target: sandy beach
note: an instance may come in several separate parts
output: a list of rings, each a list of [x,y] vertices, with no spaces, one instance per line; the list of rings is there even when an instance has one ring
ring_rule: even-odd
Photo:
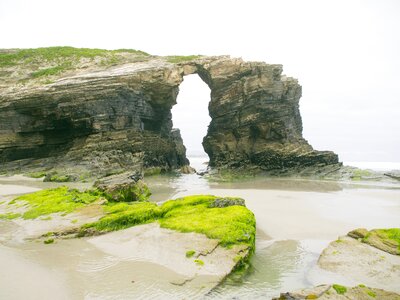
[[[252,259],[253,268],[243,282],[234,285],[223,284],[206,296],[211,299],[228,299],[235,296],[241,299],[253,299],[277,296],[280,291],[295,289],[331,281],[347,284],[354,284],[347,279],[319,269],[316,263],[319,255],[329,242],[355,228],[364,227],[368,229],[377,228],[400,227],[400,188],[391,186],[379,186],[303,180],[262,179],[232,183],[211,183],[196,175],[184,175],[180,177],[154,177],[147,180],[153,192],[152,201],[159,201],[191,194],[212,194],[220,196],[237,196],[245,199],[247,207],[255,213],[257,224],[257,235],[256,252]],[[200,284],[177,286],[170,282],[182,280],[182,274],[178,274],[164,266],[138,258],[126,257],[114,254],[124,252],[124,243],[116,243],[113,251],[103,249],[87,239],[63,240],[51,245],[21,240],[17,243],[11,236],[21,228],[1,220],[1,234],[0,260],[5,267],[0,270],[0,278],[8,278],[0,284],[0,298],[20,299],[25,296],[31,299],[43,299],[54,293],[66,299],[121,299],[133,297],[137,299],[182,299],[182,297],[201,298],[207,289],[207,278]],[[15,184],[15,179],[1,178],[0,183],[0,196],[9,198],[13,194],[24,193],[50,186],[46,183],[18,178],[22,185]],[[17,281],[11,280],[22,274]],[[28,285],[23,282],[33,279]],[[21,283],[25,289],[18,289]]]

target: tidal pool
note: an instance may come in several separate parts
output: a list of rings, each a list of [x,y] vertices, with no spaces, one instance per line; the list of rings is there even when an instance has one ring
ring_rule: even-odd
[[[245,199],[247,207],[255,213],[257,224],[256,252],[251,261],[252,265],[247,275],[239,280],[228,280],[210,292],[208,288],[208,278],[204,276],[202,285],[188,283],[181,286],[170,283],[182,277],[165,267],[138,259],[134,256],[121,258],[104,252],[86,239],[63,240],[51,245],[13,238],[19,227],[7,221],[0,221],[0,299],[205,299],[269,299],[281,292],[326,283],[337,283],[351,285],[359,283],[317,268],[317,260],[322,250],[333,240],[355,228],[361,227],[370,228],[400,227],[400,186],[375,186],[371,184],[355,184],[294,179],[272,179],[262,178],[230,183],[213,183],[197,175],[191,175],[150,177],[146,180],[153,193],[151,200],[157,202],[192,194],[212,194],[222,196],[238,196]],[[6,194],[27,192],[26,187],[37,188],[47,188],[53,185],[20,178],[1,178],[0,183],[0,197],[12,197]]]

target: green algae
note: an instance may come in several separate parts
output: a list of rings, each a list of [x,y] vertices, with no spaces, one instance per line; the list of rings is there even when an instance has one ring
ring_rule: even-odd
[[[371,176],[372,174],[369,170],[357,169],[355,171],[354,169],[352,176],[351,174],[351,179],[357,181],[363,179],[365,177]]]
[[[52,238],[48,239],[43,241],[45,242],[42,243],[46,244],[50,244],[54,243],[55,240]]]
[[[204,261],[203,261],[199,259],[195,259],[194,262],[199,266],[204,266]]]
[[[43,171],[38,171],[40,172],[33,172],[26,174],[25,175],[32,178],[40,178],[45,177],[47,173]]]
[[[95,222],[83,225],[81,229],[80,235],[90,235],[97,231],[101,233],[118,230],[138,225],[158,221],[161,227],[174,230],[181,232],[194,232],[204,234],[209,238],[219,240],[220,245],[226,247],[239,244],[243,244],[249,246],[250,252],[254,251],[255,243],[255,218],[253,213],[245,207],[236,205],[219,208],[210,207],[217,197],[208,195],[197,195],[195,196],[189,196],[175,200],[170,200],[159,206],[157,204],[148,202],[130,203],[117,203],[107,204],[104,209],[107,215]]]
[[[59,187],[59,188],[44,190],[20,196],[11,201],[9,204],[13,205],[20,201],[26,202],[27,210],[22,214],[22,218],[27,219],[33,219],[55,213],[70,213],[79,208],[96,201],[100,196],[93,191],[81,192],[75,189],[70,189],[67,187]]]
[[[347,288],[344,286],[337,284],[333,284],[332,288],[338,293],[336,294],[340,294],[342,295],[346,293],[347,292]]]
[[[182,232],[195,232],[204,234],[209,238],[219,240],[222,246],[227,247],[236,244],[244,244],[249,245],[250,249],[254,249],[255,237],[255,221],[254,214],[245,207],[236,205],[220,208],[211,208],[209,207],[217,197],[213,196],[190,196],[184,198],[178,199],[173,202],[169,201],[160,207],[163,211],[163,218],[159,220],[160,226],[166,228],[176,230]]]
[[[197,252],[193,250],[188,250],[190,251],[187,251],[185,255],[187,258],[190,258]]]
[[[119,230],[131,227],[136,225],[143,224],[155,221],[159,217],[160,213],[158,207],[155,203],[146,202],[130,203],[125,203],[109,204],[104,207],[104,209],[107,214],[99,220],[95,222],[86,224],[81,227],[80,235],[86,235],[88,229],[97,231],[102,233],[106,232]]]
[[[381,237],[384,239],[388,239],[393,241],[397,243],[399,246],[400,248],[400,228],[391,228],[387,229],[377,229],[372,231],[374,231]]]
[[[20,213],[16,213],[8,212],[10,213],[0,214],[0,219],[6,220],[10,220],[15,219],[21,217],[21,214]]]

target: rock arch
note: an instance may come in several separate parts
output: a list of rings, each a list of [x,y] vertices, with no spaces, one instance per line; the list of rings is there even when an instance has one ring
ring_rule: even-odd
[[[224,56],[202,58],[179,63],[171,63],[166,59],[158,57],[145,62],[119,66],[109,69],[88,72],[71,77],[62,78],[53,84],[11,92],[0,91],[0,162],[5,170],[16,170],[23,168],[60,168],[69,173],[88,171],[102,176],[131,169],[156,167],[168,170],[180,167],[188,163],[179,131],[172,129],[171,109],[175,102],[184,75],[197,73],[211,89],[209,112],[212,120],[203,143],[204,148],[210,158],[210,165],[216,167],[225,166],[230,167],[255,166],[268,170],[297,167],[334,164],[338,162],[337,154],[327,151],[323,152],[315,151],[302,136],[302,124],[299,108],[299,100],[301,96],[301,87],[296,80],[282,75],[282,66],[256,62],[249,62]]]

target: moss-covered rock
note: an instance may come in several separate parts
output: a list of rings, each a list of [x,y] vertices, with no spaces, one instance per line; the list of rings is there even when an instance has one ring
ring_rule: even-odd
[[[394,255],[400,255],[400,228],[376,229],[369,231],[365,229],[361,228],[352,231],[348,233],[348,236],[359,239],[364,243],[368,244],[374,247]]]
[[[219,208],[210,206],[218,197],[207,195],[195,195],[174,200],[170,200],[159,206],[154,203],[145,202],[141,203],[108,203],[105,209],[107,214],[98,221],[82,226],[80,233],[81,236],[102,233],[127,228],[135,225],[158,221],[161,227],[171,229],[182,232],[193,232],[205,234],[209,239],[218,239],[221,246],[228,247],[234,245],[241,244],[246,245],[249,253],[253,253],[255,246],[255,218],[253,213],[244,206],[240,205],[235,205]],[[232,198],[232,201],[238,201],[238,198]],[[241,199],[240,203],[245,200]]]
[[[94,190],[83,192],[63,186],[58,188],[45,190],[23,195],[16,198],[9,203],[10,206],[15,205],[19,206],[24,205],[24,211],[21,215],[23,219],[34,219],[56,213],[60,213],[67,214],[73,212],[78,209],[92,203],[100,198],[101,194]]]
[[[105,198],[111,201],[122,202],[147,201],[151,194],[150,190],[145,183],[141,180],[134,180],[138,178],[132,178],[132,176],[126,173],[118,175],[110,176],[97,181],[94,185],[98,190],[102,192]]]
[[[276,300],[291,300],[316,299],[325,300],[334,299],[341,300],[339,299],[348,300],[348,299],[355,300],[369,300],[373,299],[388,300],[400,300],[400,295],[396,293],[380,289],[372,288],[368,287],[364,285],[360,285],[353,287],[347,287],[342,285],[336,284],[331,285],[322,285],[311,288],[303,289],[298,291],[282,293],[279,298],[273,298]]]

